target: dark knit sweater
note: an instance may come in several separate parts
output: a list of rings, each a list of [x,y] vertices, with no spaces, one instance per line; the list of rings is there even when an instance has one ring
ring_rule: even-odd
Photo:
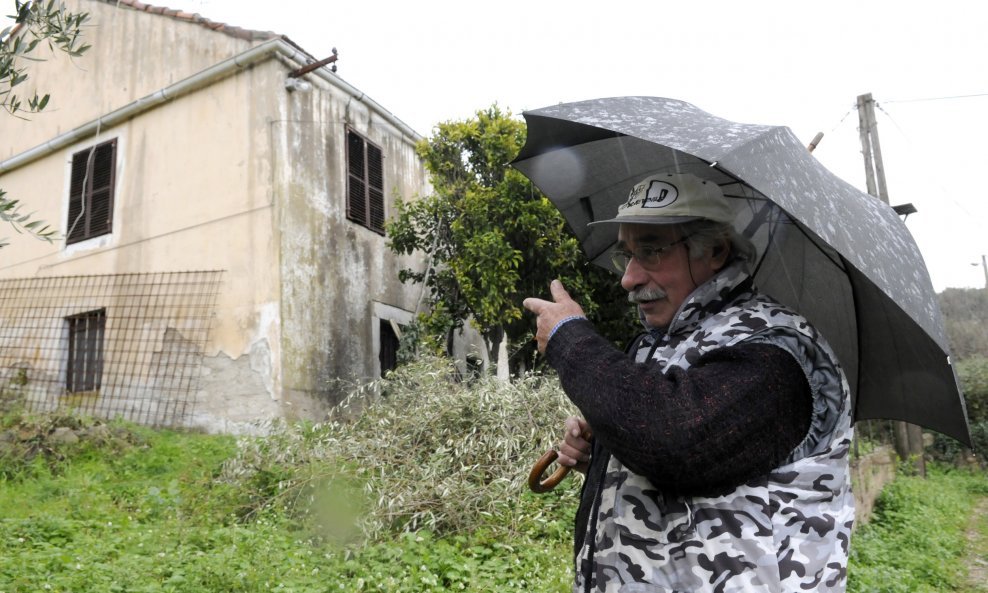
[[[670,367],[664,374],[657,364],[638,363],[597,334],[589,321],[577,320],[563,324],[549,341],[546,352],[548,362],[558,372],[564,390],[591,426],[595,442],[595,455],[602,447],[633,471],[648,478],[657,487],[684,494],[707,494],[728,490],[780,466],[808,433],[812,410],[811,393],[802,368],[790,354],[775,346],[757,343],[725,347],[707,353],[685,370]]]

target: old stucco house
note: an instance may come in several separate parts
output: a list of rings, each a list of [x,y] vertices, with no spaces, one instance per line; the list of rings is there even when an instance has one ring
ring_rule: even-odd
[[[394,364],[400,326],[413,318],[421,291],[396,279],[399,267],[422,267],[422,260],[394,257],[387,248],[382,226],[399,198],[428,192],[427,176],[413,149],[419,136],[399,119],[339,77],[329,64],[305,68],[320,61],[282,35],[243,29],[132,0],[68,0],[68,9],[91,14],[86,40],[93,48],[81,58],[58,57],[31,65],[29,83],[52,95],[48,108],[28,121],[0,116],[0,187],[65,235],[51,244],[1,228],[10,245],[0,250],[0,382],[6,398],[17,396],[37,410],[65,407],[152,424],[202,427],[220,431],[240,431],[259,421],[276,418],[318,418],[345,393],[345,385],[372,379]]]

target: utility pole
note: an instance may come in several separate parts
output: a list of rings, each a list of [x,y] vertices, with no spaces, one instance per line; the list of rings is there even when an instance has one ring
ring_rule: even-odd
[[[874,102],[871,93],[857,96],[857,105],[859,117],[859,130],[865,163],[867,188],[869,194],[880,199],[885,203],[890,204],[889,200],[877,128],[877,121],[875,117]]]
[[[857,97],[857,106],[859,118],[859,129],[865,165],[867,189],[869,194],[881,200],[888,205],[889,200],[875,115],[874,101],[870,92]],[[907,460],[910,456],[915,455],[918,474],[925,477],[926,473],[924,454],[923,435],[921,427],[901,421],[893,422],[895,439],[895,447],[900,459]]]

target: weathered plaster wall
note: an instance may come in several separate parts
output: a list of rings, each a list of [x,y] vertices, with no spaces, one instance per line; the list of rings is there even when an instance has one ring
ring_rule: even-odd
[[[345,131],[348,125],[383,150],[387,216],[393,215],[395,198],[427,193],[427,176],[413,148],[416,139],[357,97],[310,74],[311,91],[290,93],[283,87],[287,72],[298,65],[271,59],[192,93],[174,99],[70,147],[0,175],[0,186],[30,205],[38,217],[65,229],[72,155],[105,139],[118,139],[113,233],[67,247],[15,236],[0,265],[0,278],[118,274],[210,269],[224,271],[192,425],[223,431],[250,431],[250,423],[283,416],[317,418],[347,390],[343,386],[379,376],[378,344],[381,318],[408,323],[420,302],[421,287],[401,285],[396,276],[401,267],[423,268],[421,256],[392,257],[384,237],[346,219]],[[13,156],[250,47],[250,43],[185,22],[89,0],[70,0],[71,6],[92,12],[93,50],[74,62],[56,58],[31,71],[33,81],[53,94],[52,110],[27,125],[0,117],[0,137],[17,139],[0,148],[0,159]]]
[[[10,157],[84,123],[202,70],[215,63],[247,49],[257,43],[210,31],[196,24],[142,12],[96,0],[63,0],[72,12],[89,12],[91,19],[85,26],[84,41],[93,47],[80,58],[70,58],[60,53],[51,56],[46,48],[39,48],[38,55],[50,59],[30,63],[29,79],[17,89],[20,94],[36,90],[52,95],[46,111],[25,121],[5,122],[15,131],[0,143],[0,160]]]
[[[62,240],[50,245],[22,235],[13,235],[0,263],[0,278],[118,274],[194,270],[225,270],[207,351],[208,362],[195,423],[218,431],[251,417],[262,420],[280,416],[280,323],[279,238],[274,220],[271,159],[271,130],[282,101],[285,65],[272,59],[193,93],[182,96],[65,149],[0,176],[0,187],[30,206],[36,217],[65,229],[72,155],[103,140],[118,138],[113,233],[67,247]],[[16,153],[12,147],[28,148],[103,112],[109,106],[115,108],[209,65],[244,43],[204,28],[168,18],[86,1],[94,16],[93,50],[75,64],[60,62],[44,63],[37,82],[53,82],[52,95],[72,96],[72,104],[37,117],[27,133],[14,118],[0,118],[0,137],[19,140],[1,149]],[[126,82],[119,88],[105,81],[141,81],[140,88]]]
[[[272,353],[267,340],[261,340],[255,343],[248,354],[234,359],[221,352],[205,358],[200,386],[200,397],[190,424],[214,432],[237,434],[252,433],[263,429],[264,420],[282,417],[282,408],[279,402],[270,396],[270,384],[272,369]]]
[[[393,216],[396,197],[409,199],[428,191],[425,171],[414,152],[414,139],[405,136],[358,100],[315,80],[312,91],[292,94],[288,99],[285,119],[275,123],[275,183],[282,243],[281,251],[284,394],[294,416],[319,417],[345,394],[346,386],[376,378],[380,372],[377,348],[379,321],[383,316],[405,324],[414,315],[421,289],[401,284],[396,276],[401,267],[423,268],[421,257],[394,257],[386,247],[386,238],[346,219],[346,128],[350,127],[383,150],[386,217]]]
[[[67,223],[68,183],[72,154],[104,139],[118,138],[117,184],[114,199],[113,233],[74,245],[52,245],[26,237],[14,237],[0,273],[5,277],[24,275],[62,275],[192,269],[226,269],[231,282],[220,301],[236,325],[257,325],[259,306],[277,300],[277,240],[272,234],[272,195],[267,157],[269,125],[263,115],[263,94],[251,94],[251,88],[264,87],[268,81],[256,69],[170,103],[77,145],[0,177],[6,190],[31,205],[37,216],[63,229]],[[219,328],[217,348],[237,352],[246,351],[250,337]]]

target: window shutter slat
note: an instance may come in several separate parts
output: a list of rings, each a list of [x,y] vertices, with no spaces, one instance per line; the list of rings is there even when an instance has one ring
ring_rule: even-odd
[[[85,152],[74,155],[72,165],[70,185],[70,197],[74,197],[78,199],[83,194],[83,184],[85,180],[87,157],[88,151],[83,151]]]
[[[82,198],[81,195],[74,198],[70,198],[68,212],[68,222],[66,228],[67,234],[67,242],[71,243],[85,236],[85,231],[86,225],[84,219],[80,219],[79,215],[82,209]]]
[[[381,149],[368,144],[367,154],[368,168],[369,202],[370,218],[368,226],[379,233],[384,231],[384,219],[385,221],[383,182],[383,161]]]
[[[370,187],[383,191],[383,160],[381,150],[369,144],[367,149],[368,171],[368,180]]]
[[[349,191],[349,210],[348,215],[350,219],[363,225],[367,225],[367,215],[365,191],[365,184],[359,179],[351,176],[349,180],[350,184]]]
[[[69,244],[111,232],[115,173],[116,139],[108,141],[74,154],[70,181],[66,243]]]
[[[98,146],[95,152],[93,161],[93,187],[96,188],[106,187],[111,183],[113,171],[115,144],[108,143]]]
[[[364,141],[360,136],[352,132],[348,132],[348,143],[347,152],[349,173],[359,178],[364,178]]]
[[[346,138],[347,144],[347,218],[383,235],[385,218],[384,195],[383,154],[381,149],[374,145],[352,130],[348,130]]]
[[[380,232],[384,232],[384,222],[385,218],[383,200],[383,192],[377,189],[371,188],[369,194],[370,219],[368,226],[373,230]]]
[[[109,189],[93,193],[91,200],[91,210],[89,218],[90,222],[89,227],[89,235],[94,236],[110,232],[112,221],[111,202],[110,204],[111,196]]]

